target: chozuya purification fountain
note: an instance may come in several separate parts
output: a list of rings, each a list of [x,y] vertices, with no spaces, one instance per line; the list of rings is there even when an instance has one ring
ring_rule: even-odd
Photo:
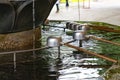
[[[11,51],[9,50],[16,50],[28,48],[28,46],[31,46],[32,44],[33,38],[32,40],[33,34],[34,33],[35,33],[36,39],[37,41],[40,36],[40,32],[39,25],[43,24],[46,19],[48,16],[53,6],[56,1],[57,0],[0,0],[0,48],[3,52],[5,50]],[[33,28],[34,26],[34,31],[32,30]]]
[[[93,39],[107,43],[110,43],[111,44],[120,46],[120,44],[118,43],[113,42],[111,41],[96,37],[92,35],[88,35],[86,34],[88,29],[87,30],[88,25],[84,25],[73,23],[68,23],[70,22],[66,23],[66,28],[72,30],[74,30],[73,35],[73,39],[67,42],[62,42],[64,41],[60,38],[62,37],[56,36],[58,37],[52,36],[48,37],[47,40],[47,46],[50,47],[58,47],[58,58],[60,61],[60,46],[64,45],[65,46],[76,49],[77,50],[81,52],[81,51],[87,54],[93,55],[97,57],[101,58],[105,60],[107,60],[114,63],[118,63],[118,60],[114,59],[111,58],[103,55],[98,54],[100,53],[93,52],[87,49],[82,46],[82,41],[84,41],[86,39]],[[95,76],[90,79],[91,80],[118,80],[120,79],[119,76],[119,71],[118,73],[116,69],[120,70],[118,69],[120,69],[119,65],[116,65],[116,64],[110,68],[104,75],[102,75],[102,77],[95,77]],[[71,75],[70,77],[69,74],[72,74],[72,70],[71,72],[72,69],[67,69],[63,70],[59,69],[61,70],[58,69],[59,74],[60,74],[59,78],[56,80],[67,80],[71,78]],[[86,78],[79,78],[82,76],[80,75],[74,80],[89,80],[89,78],[85,79]],[[79,46],[74,46],[76,45],[70,43],[74,42],[76,42],[74,41],[79,41]],[[53,67],[52,65],[51,71],[52,72],[54,72],[53,74],[56,74],[55,71],[57,71],[56,69],[52,69]],[[67,75],[69,76],[63,76],[66,75]],[[104,78],[102,78],[103,76]]]

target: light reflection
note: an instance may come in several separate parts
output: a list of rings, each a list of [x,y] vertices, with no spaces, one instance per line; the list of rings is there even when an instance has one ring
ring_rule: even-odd
[[[61,57],[63,57],[62,60],[62,66],[60,70],[58,70],[58,73],[59,75],[57,80],[104,80],[100,77],[99,72],[99,70],[102,70],[102,68],[87,68],[77,67],[80,65],[97,65],[97,63],[93,63],[93,62],[99,60],[95,58],[83,58],[85,57],[79,58],[75,58],[73,55],[71,56],[72,53],[70,52],[75,50],[73,49],[71,49],[67,47],[67,49],[65,46],[61,46],[61,55],[62,53]],[[58,36],[58,35],[62,37],[63,41],[66,42],[70,41],[72,38],[72,36],[67,36],[69,35],[64,34],[63,29],[59,28],[50,28],[50,31],[46,32],[50,35],[46,35],[48,36],[51,35]],[[96,45],[93,41],[89,40],[86,42],[83,41],[83,48],[90,48],[91,46],[91,49],[94,44],[94,46]],[[71,44],[78,46],[78,43],[77,42],[75,42]],[[53,50],[51,50],[57,52],[57,49],[53,48]],[[93,61],[92,63],[90,62]],[[63,50],[65,51],[62,51]]]
[[[59,72],[60,76],[59,76],[58,80],[66,80],[64,79],[69,80],[69,78],[72,78],[70,77],[75,78],[72,80],[81,80],[87,78],[95,78],[99,77],[100,75],[99,74],[99,70],[101,70],[101,68],[88,68],[76,67],[72,67],[68,69],[59,70]],[[98,79],[96,79],[96,80],[97,80]],[[101,80],[101,79],[100,78],[100,80]]]

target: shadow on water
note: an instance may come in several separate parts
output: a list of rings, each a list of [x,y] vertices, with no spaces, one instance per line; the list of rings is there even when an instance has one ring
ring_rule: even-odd
[[[50,52],[45,51],[38,51],[40,52],[36,52],[37,55],[36,59],[34,59],[32,53],[27,53],[29,54],[25,53],[22,53],[22,55],[18,53],[17,55],[17,59],[16,68],[15,70],[14,67],[12,59],[8,59],[12,61],[7,61],[7,59],[3,60],[3,62],[1,62],[0,67],[0,80],[48,80],[48,76],[49,72],[48,71],[49,67],[48,69],[49,64],[48,62],[50,58],[49,59],[49,54],[46,54]],[[10,57],[6,55],[4,58]],[[43,56],[44,53],[44,58]]]

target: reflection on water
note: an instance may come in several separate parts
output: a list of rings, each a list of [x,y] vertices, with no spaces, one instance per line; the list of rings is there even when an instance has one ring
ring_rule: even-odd
[[[72,67],[72,68],[61,70],[58,72],[62,75],[59,77],[59,80],[64,80],[66,78],[71,78],[72,76],[73,80],[76,80],[88,78],[99,77],[99,73],[98,70],[100,69],[95,68],[97,69],[90,68],[86,68],[76,67]]]
[[[92,68],[88,67],[90,68],[86,67],[82,67],[86,65],[86,66],[93,65],[91,66],[97,65],[97,63],[98,59],[91,56],[83,53],[84,52],[79,52],[71,48],[69,48],[65,46],[61,46],[60,48],[61,52],[61,57],[60,57],[62,62],[60,67],[57,66],[57,71],[56,69],[58,77],[57,80],[103,80],[103,78],[99,75],[101,75],[100,72],[104,72],[103,68],[97,67],[99,68],[90,67]],[[49,28],[49,31],[45,31],[43,35],[50,36],[50,35],[55,36],[61,36],[63,41],[63,42],[67,42],[73,40],[71,36],[66,35],[64,31],[64,28]],[[95,41],[89,40],[87,42],[85,41],[84,40],[82,44],[83,48],[86,48],[93,49],[95,45],[96,47],[96,43],[93,42]],[[56,59],[58,54],[56,53],[58,53],[58,49],[56,48],[51,48],[53,49],[49,49],[52,54],[52,58]],[[61,24],[57,24],[57,27],[58,26],[61,27],[65,27],[65,23],[64,22]],[[79,46],[79,45],[77,41],[70,44],[74,45]],[[54,24],[50,24],[53,25],[55,25],[56,26],[56,24],[52,23]],[[66,29],[65,31],[70,31]],[[53,62],[55,63],[54,60]]]
[[[103,80],[101,76],[100,75],[104,73],[106,69],[102,67],[103,68],[99,67],[99,66],[97,62],[99,59],[89,55],[82,53],[84,52],[79,52],[71,48],[69,48],[65,46],[61,46],[60,49],[61,55],[59,60],[58,57],[58,49],[57,47],[48,49],[43,51],[41,57],[41,51],[37,52],[37,57],[36,59],[30,58],[33,59],[29,62],[19,63],[17,63],[17,66],[16,71],[14,71],[13,64],[1,65],[0,66],[0,80]],[[46,39],[47,37],[52,35],[57,36],[61,36],[63,40],[63,42],[66,42],[72,40],[72,36],[70,36],[66,35],[63,28],[49,28],[48,32],[43,30],[42,36],[43,35],[43,42],[44,46],[46,43]],[[82,44],[84,49],[85,48],[94,49],[94,45],[95,46],[97,45],[93,42],[95,41],[88,40],[87,42],[85,41],[84,40]],[[64,27],[65,25],[65,23],[61,23],[63,24],[58,24],[56,25]],[[78,46],[78,42],[74,42],[70,44],[72,44]],[[43,54],[47,51],[47,58],[46,55]],[[98,65],[98,68],[94,67],[94,66]],[[91,66],[93,67],[88,67]]]
[[[17,64],[16,72],[14,72],[13,65],[12,64],[0,66],[0,80],[39,80],[39,79],[43,80],[47,80],[46,77],[48,74],[48,69],[43,66],[46,66],[42,60],[38,60],[34,62],[28,62],[20,64]]]

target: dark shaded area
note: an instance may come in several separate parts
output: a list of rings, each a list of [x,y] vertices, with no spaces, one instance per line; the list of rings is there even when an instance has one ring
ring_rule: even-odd
[[[47,65],[48,65],[46,61],[42,58],[40,59],[40,58],[35,60],[31,60],[30,62],[17,63],[17,67],[15,72],[14,69],[14,68],[13,64],[0,65],[0,80],[48,80],[48,70]]]
[[[0,1],[0,33],[6,33],[17,32],[22,31],[29,30],[33,28],[33,1],[31,0],[14,1],[14,0],[9,1],[5,0],[1,0],[3,1]],[[42,25],[48,16],[53,6],[56,1],[57,0],[35,0],[35,26],[38,27],[41,23]]]
[[[9,32],[10,31],[12,26],[14,25],[15,13],[14,9],[11,4],[7,1],[5,0],[6,1],[2,0],[4,1],[0,1],[0,33]]]

